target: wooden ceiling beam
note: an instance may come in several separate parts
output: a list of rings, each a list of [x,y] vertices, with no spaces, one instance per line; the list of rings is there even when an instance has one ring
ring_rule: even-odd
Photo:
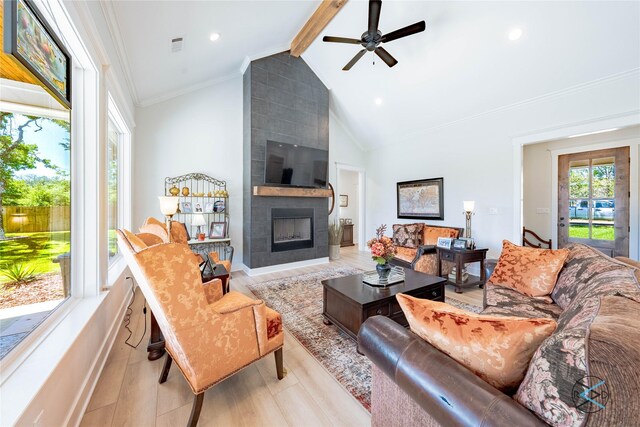
[[[322,0],[321,3],[293,40],[290,46],[290,56],[299,57],[310,45],[317,37],[339,11],[349,0]]]

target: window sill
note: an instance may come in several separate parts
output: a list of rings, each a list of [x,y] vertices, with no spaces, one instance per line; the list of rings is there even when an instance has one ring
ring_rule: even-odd
[[[38,335],[28,348],[17,349],[24,357],[13,360],[8,366],[3,363],[0,379],[0,393],[3,397],[0,408],[2,413],[1,425],[14,425],[28,405],[33,400],[80,334],[85,326],[99,307],[108,293],[102,293],[96,297],[83,299],[70,299],[56,310],[54,323],[44,327],[47,330],[35,331]]]

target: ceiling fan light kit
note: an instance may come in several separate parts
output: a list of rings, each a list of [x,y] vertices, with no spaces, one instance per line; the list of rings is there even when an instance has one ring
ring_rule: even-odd
[[[357,61],[368,51],[372,51],[386,63],[390,67],[394,66],[399,62],[379,44],[386,43],[424,31],[426,27],[425,21],[421,21],[394,31],[385,35],[378,30],[379,21],[382,3],[382,0],[369,0],[368,30],[363,33],[360,39],[328,36],[323,37],[323,42],[329,42],[351,44],[358,44],[363,47],[345,66],[342,70],[346,71],[350,70]]]

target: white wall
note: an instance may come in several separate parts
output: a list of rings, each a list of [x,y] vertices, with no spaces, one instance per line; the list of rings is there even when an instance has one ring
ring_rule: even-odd
[[[242,75],[230,80],[153,105],[136,109],[136,144],[134,150],[133,186],[133,227],[138,227],[149,215],[162,220],[157,197],[164,194],[164,178],[195,172],[202,173],[226,181],[229,194],[228,208],[230,216],[229,236],[235,249],[233,270],[238,269],[242,261],[242,214],[243,210],[242,187],[242,161],[243,157],[242,136]]]
[[[491,258],[499,255],[502,239],[517,239],[514,233],[514,171],[520,168],[514,165],[514,138],[592,120],[640,111],[640,77],[638,71],[592,84],[586,85],[475,116],[452,124],[412,135],[401,141],[389,141],[385,147],[367,152],[367,207],[367,230],[381,223],[412,222],[407,220],[398,220],[396,216],[396,182],[415,179],[444,177],[445,221],[427,221],[434,224],[464,227],[462,200],[476,200],[476,213],[472,221],[472,230],[479,247],[489,247]],[[496,214],[490,214],[489,209],[496,209]]]
[[[348,218],[352,219],[353,225],[353,240],[357,245],[359,233],[358,235],[360,225],[358,220],[359,208],[358,199],[359,194],[358,181],[358,172],[346,170],[339,170],[338,175],[338,190],[339,194],[336,195],[336,200],[339,218]],[[339,207],[340,195],[348,195],[348,207]]]
[[[523,225],[527,228],[532,230],[545,239],[553,237],[555,227],[552,222],[553,196],[553,182],[557,182],[553,177],[553,164],[552,151],[574,149],[581,151],[587,151],[591,150],[590,146],[602,144],[621,143],[626,145],[633,144],[637,146],[640,135],[640,126],[632,126],[632,127],[606,133],[526,145],[523,150]],[[638,168],[638,158],[631,157],[632,168]],[[538,213],[538,209],[548,209],[550,213]],[[638,194],[632,194],[632,198],[637,198]],[[628,141],[636,139],[632,142]]]

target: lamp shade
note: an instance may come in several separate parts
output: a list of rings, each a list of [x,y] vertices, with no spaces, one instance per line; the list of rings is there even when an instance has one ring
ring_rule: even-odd
[[[464,211],[467,212],[471,212],[473,211],[475,206],[475,202],[473,201],[463,201]]]
[[[195,226],[202,226],[207,224],[205,219],[203,215],[201,214],[195,214],[193,217],[192,224],[190,225]]]
[[[178,204],[178,197],[164,196],[159,196],[160,205],[160,209],[163,215],[168,216],[172,216],[177,212]]]

